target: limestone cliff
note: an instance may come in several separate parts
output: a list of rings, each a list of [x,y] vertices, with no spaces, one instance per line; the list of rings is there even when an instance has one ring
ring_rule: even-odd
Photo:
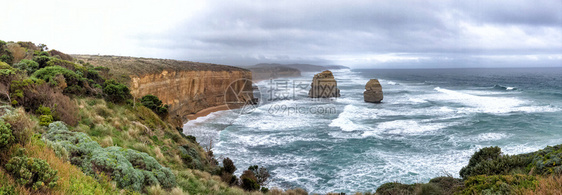
[[[233,88],[236,92],[241,89],[246,90],[252,90],[251,82],[245,82],[244,79],[252,80],[252,74],[249,70],[236,67],[221,65],[171,60],[139,58],[108,56],[94,56],[74,55],[78,59],[97,66],[105,66],[110,68],[112,72],[109,72],[116,78],[129,77],[123,80],[128,83],[131,90],[131,94],[137,98],[150,94],[155,95],[161,99],[164,104],[170,104],[169,108],[170,116],[182,119],[182,123],[186,121],[186,116],[197,112],[206,108],[217,106],[224,105],[225,101],[231,101],[237,98],[231,93],[225,93],[228,87],[234,82]]]
[[[169,72],[165,70],[158,74],[149,74],[138,76],[131,76],[130,88],[132,95],[138,98],[150,94],[158,96],[165,104],[170,104],[169,113],[184,117],[206,108],[217,106],[225,104],[225,100],[231,100],[237,97],[231,97],[232,93],[225,93],[231,83],[236,82],[236,91],[243,87],[246,89],[251,89],[251,83],[248,81],[249,86],[242,86],[244,81],[236,81],[240,79],[251,79],[251,72],[242,70],[238,71],[212,71],[208,70],[198,71],[173,71]]]

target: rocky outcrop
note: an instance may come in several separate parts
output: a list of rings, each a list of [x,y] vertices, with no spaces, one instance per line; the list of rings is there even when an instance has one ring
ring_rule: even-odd
[[[382,87],[377,79],[370,79],[365,86],[366,91],[364,93],[364,101],[367,102],[375,103],[379,103],[383,100],[383,96]]]
[[[315,75],[311,84],[311,88],[309,91],[308,96],[312,98],[323,98],[336,97],[340,97],[340,91],[337,87],[337,82],[334,77],[331,71],[327,70],[324,71]]]

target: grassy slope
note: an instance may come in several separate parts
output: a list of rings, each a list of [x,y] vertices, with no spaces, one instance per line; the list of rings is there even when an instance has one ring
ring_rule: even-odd
[[[81,60],[87,63],[89,63],[95,66],[102,66],[110,68],[110,74],[116,79],[122,82],[128,83],[129,75],[136,75],[138,76],[148,74],[160,73],[164,70],[171,71],[184,71],[195,70],[202,71],[206,70],[217,71],[249,71],[249,70],[237,67],[231,66],[187,61],[183,61],[167,59],[142,58],[119,56],[108,56],[86,55],[73,55],[77,60]]]
[[[71,130],[86,133],[101,145],[105,147],[114,145],[145,152],[156,159],[164,166],[171,168],[177,178],[178,188],[167,190],[154,186],[147,190],[148,194],[166,194],[170,193],[179,194],[248,194],[237,187],[230,187],[217,176],[213,176],[204,170],[213,168],[206,162],[201,162],[205,165],[201,170],[189,169],[189,164],[184,163],[180,156],[179,147],[185,145],[195,148],[200,154],[200,160],[208,161],[206,153],[201,146],[186,139],[164,122],[150,110],[141,106],[114,105],[106,103],[104,99],[86,98],[78,98],[73,100],[80,107],[80,123]],[[16,185],[10,175],[6,173],[4,169],[0,168],[0,185],[5,186],[15,186],[15,190],[22,194],[44,193],[49,194],[104,194],[127,193],[131,192],[120,191],[107,179],[98,180],[84,174],[79,168],[60,158],[41,140],[39,134],[24,145],[13,145],[8,151],[13,151],[17,148],[25,148],[28,152],[28,156],[46,160],[51,167],[59,172],[59,185],[50,191],[44,192],[33,192],[22,186]],[[37,126],[37,118],[30,115],[21,108],[15,110],[18,114],[18,120],[28,120],[39,132],[44,131],[42,127]]]

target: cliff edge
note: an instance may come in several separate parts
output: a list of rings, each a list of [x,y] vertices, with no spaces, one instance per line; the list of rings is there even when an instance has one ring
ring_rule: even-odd
[[[140,58],[113,56],[73,55],[77,59],[96,66],[102,66],[110,68],[110,72],[111,77],[129,84],[131,90],[131,94],[136,98],[140,98],[146,95],[151,94],[160,98],[164,104],[170,104],[169,112],[171,117],[181,121],[183,123],[187,121],[186,116],[197,112],[207,108],[224,105],[226,100],[237,98],[224,92],[232,83],[235,88],[241,88],[245,90],[251,90],[251,82],[244,82],[244,79],[251,80],[253,75],[249,70],[232,66],[165,59]]]

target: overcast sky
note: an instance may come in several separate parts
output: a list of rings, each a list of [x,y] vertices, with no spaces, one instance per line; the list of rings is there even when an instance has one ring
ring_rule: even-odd
[[[49,48],[75,54],[94,54],[165,58],[235,65],[249,65],[264,62],[330,64],[337,64],[360,68],[430,68],[453,67],[510,67],[529,66],[533,67],[562,66],[562,1],[557,0],[455,1],[403,1],[399,0],[379,1],[312,1],[295,0],[263,1],[243,0],[229,1],[121,1],[117,0],[75,1],[18,0],[3,2],[0,20],[0,39],[6,41],[30,41],[47,44]]]

